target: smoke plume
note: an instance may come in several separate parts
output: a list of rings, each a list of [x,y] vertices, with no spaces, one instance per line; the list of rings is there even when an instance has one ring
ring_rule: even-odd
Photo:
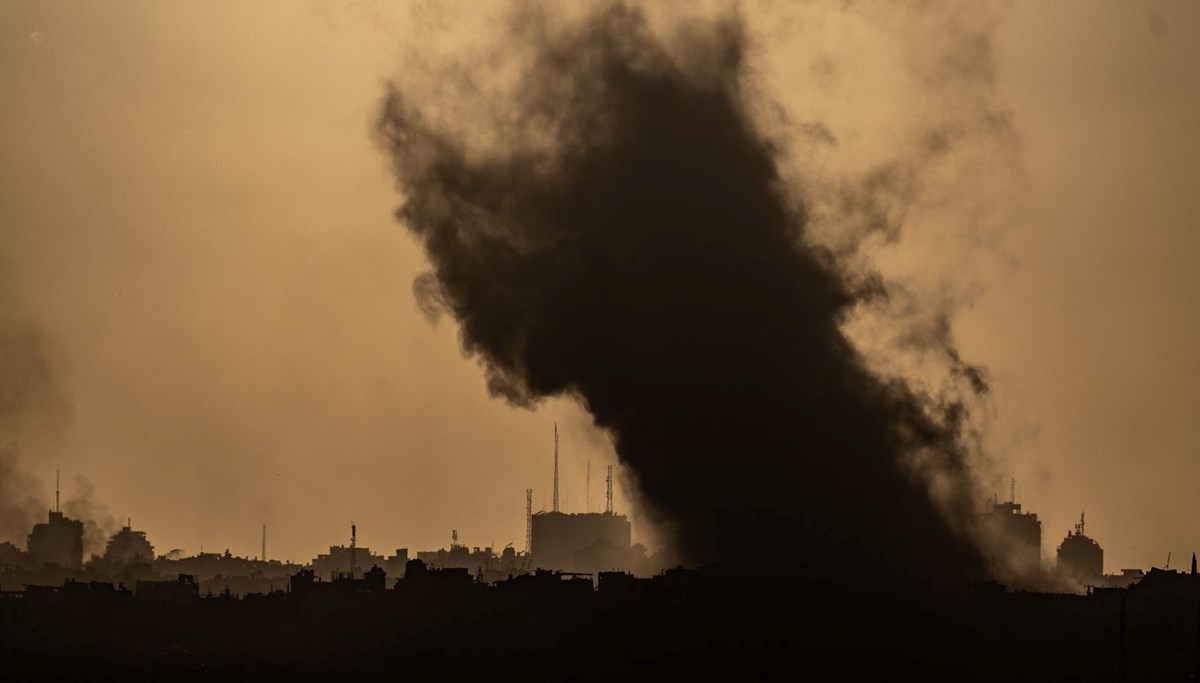
[[[982,373],[959,360],[942,316],[922,334],[906,334],[904,345],[935,345],[953,390],[931,392],[871,365],[843,328],[862,311],[898,296],[862,259],[851,258],[861,237],[846,238],[836,249],[812,238],[813,216],[819,214],[827,232],[846,214],[876,210],[868,199],[912,181],[911,174],[875,175],[877,186],[839,187],[843,205],[810,203],[781,165],[783,142],[764,131],[745,24],[736,17],[678,22],[669,34],[656,33],[640,10],[617,3],[565,22],[524,4],[511,19],[505,59],[453,64],[437,71],[436,98],[406,84],[391,85],[375,131],[392,164],[404,201],[396,215],[426,248],[433,270],[413,285],[426,312],[449,311],[459,323],[464,351],[481,359],[491,393],[525,407],[555,394],[576,396],[611,437],[650,514],[670,532],[679,553],[693,563],[752,560],[822,578],[860,578],[870,572],[932,580],[976,575],[980,557],[952,519],[968,519],[975,503],[967,429],[970,400],[987,389]]]
[[[85,557],[102,554],[108,540],[119,528],[119,522],[102,502],[97,499],[94,485],[85,476],[76,475],[74,491],[63,503],[63,511],[68,517],[83,521],[83,545]]]
[[[22,312],[22,307],[5,292],[0,292],[0,541],[9,541],[22,548],[33,524],[46,521],[49,494],[53,489],[28,472],[28,463],[60,455],[60,436],[71,416],[70,406],[55,373],[53,345],[35,322]],[[62,510],[67,516],[84,522],[84,553],[100,552],[118,523],[95,497],[94,487],[84,476],[75,476],[75,490],[62,501]]]
[[[35,493],[38,489],[36,481],[18,466],[16,449],[11,446],[0,446],[0,542],[7,541],[24,548],[24,539],[34,523],[44,511],[43,500]]]
[[[35,521],[40,521],[47,508],[41,484],[21,466],[21,460],[44,445],[46,434],[61,424],[67,414],[66,405],[54,380],[45,340],[35,325],[17,312],[17,307],[4,292],[0,291],[0,540],[8,540],[22,547],[26,536]]]

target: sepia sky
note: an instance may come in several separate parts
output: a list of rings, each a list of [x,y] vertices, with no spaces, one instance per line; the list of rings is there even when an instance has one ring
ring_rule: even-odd
[[[565,398],[548,401],[532,412],[489,397],[478,362],[463,357],[453,319],[429,324],[412,295],[412,279],[429,268],[420,247],[392,216],[401,199],[370,133],[386,84],[421,59],[438,60],[486,37],[503,10],[471,4],[336,2],[57,3],[0,1],[0,288],[0,312],[39,330],[63,407],[53,419],[22,415],[17,465],[41,481],[43,505],[51,504],[55,465],[62,465],[66,497],[86,478],[112,519],[131,517],[160,553],[175,548],[258,554],[261,523],[269,525],[268,555],[302,561],[346,539],[353,519],[362,545],[384,551],[444,547],[454,528],[465,545],[524,546],[524,489],[534,488],[534,510],[549,504],[553,422],[560,424],[565,509],[586,508],[585,465],[591,459],[591,509],[603,509],[605,467],[617,458],[584,411]],[[983,158],[979,193],[940,199],[939,222],[980,225],[947,242],[915,216],[902,253],[876,253],[884,272],[917,271],[955,291],[955,331],[963,357],[986,368],[991,382],[991,481],[1004,498],[1013,472],[1019,501],[1041,517],[1047,556],[1085,509],[1088,533],[1105,547],[1105,570],[1180,562],[1200,544],[1200,247],[1200,6],[1190,2],[1021,2],[990,7],[989,92],[1009,113],[1006,155]],[[941,4],[913,9],[899,23],[877,18],[888,5],[744,3],[765,99],[779,104],[781,122],[820,119],[840,144],[826,163],[839,168],[867,167],[903,150],[909,125],[963,105],[943,84],[896,77],[895,55],[917,55],[930,36],[953,35],[955,23],[920,23],[944,15]],[[618,477],[616,509],[630,511],[635,497]],[[635,536],[653,545],[652,530],[635,520]]]

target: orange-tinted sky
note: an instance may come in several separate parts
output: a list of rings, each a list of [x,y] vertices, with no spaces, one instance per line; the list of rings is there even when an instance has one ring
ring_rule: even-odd
[[[260,524],[268,524],[270,555],[302,560],[345,538],[350,520],[358,522],[360,543],[381,550],[447,545],[453,528],[467,545],[524,545],[524,488],[533,487],[535,510],[549,497],[552,422],[561,424],[566,509],[585,508],[585,462],[591,458],[593,510],[603,503],[603,470],[616,457],[580,409],[560,400],[528,413],[488,397],[476,362],[462,357],[451,319],[431,327],[412,300],[411,281],[426,268],[421,250],[391,215],[400,200],[369,130],[387,79],[404,76],[405,58],[453,54],[464,36],[487,35],[496,10],[420,3],[43,3],[1,2],[0,7],[0,277],[9,301],[43,330],[69,416],[24,438],[21,466],[42,480],[49,504],[55,464],[62,464],[68,494],[84,474],[114,517],[131,516],[161,552],[177,547],[257,555]],[[1188,2],[1033,2],[994,7],[995,98],[1011,112],[1011,155],[992,160],[1004,172],[984,173],[989,218],[972,249],[970,232],[950,246],[917,229],[907,233],[907,254],[879,254],[883,266],[938,273],[967,291],[954,327],[966,357],[987,367],[993,380],[995,469],[1016,474],[1019,499],[1045,522],[1043,550],[1049,554],[1082,510],[1106,553],[1106,569],[1157,564],[1200,548],[1200,502],[1191,489],[1200,478],[1200,269],[1200,137],[1200,8]],[[963,104],[945,87],[898,78],[896,54],[919,55],[928,38],[954,32],[941,11],[914,11],[900,24],[861,19],[875,9],[746,3],[766,93],[796,119],[821,118],[841,142],[831,165],[865,166],[900,148],[909,123]],[[631,506],[618,485],[617,509]],[[973,211],[960,197],[945,205]]]

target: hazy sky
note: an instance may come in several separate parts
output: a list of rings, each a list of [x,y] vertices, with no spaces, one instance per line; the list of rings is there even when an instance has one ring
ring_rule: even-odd
[[[581,410],[561,400],[528,412],[489,398],[477,363],[462,357],[453,320],[429,325],[412,298],[412,279],[427,268],[421,251],[392,216],[400,198],[369,132],[384,86],[416,54],[453,53],[461,36],[486,31],[495,14],[422,2],[394,7],[369,2],[37,3],[0,1],[0,282],[8,305],[41,328],[69,416],[23,437],[20,465],[43,482],[49,505],[56,463],[62,465],[68,495],[84,474],[110,513],[146,530],[159,553],[177,547],[257,555],[261,523],[269,525],[269,555],[305,561],[330,544],[345,542],[351,519],[358,523],[360,543],[378,550],[443,547],[455,528],[466,545],[524,546],[524,489],[533,487],[535,510],[550,498],[552,422],[562,430],[562,481],[567,510],[585,508],[585,462],[591,457],[591,508],[603,506],[604,467],[616,458]],[[1016,473],[1018,499],[1044,520],[1043,552],[1050,554],[1082,510],[1106,554],[1106,570],[1156,564],[1200,548],[1200,357],[1200,135],[1200,6],[1190,2],[1029,2],[994,9],[995,96],[1012,114],[1012,173],[988,189],[991,226],[974,251],[914,239],[921,268],[970,282],[954,328],[965,357],[988,368],[993,384],[998,470]],[[787,3],[746,3],[767,92],[787,112],[817,112],[842,143],[839,164],[854,166],[928,110],[957,106],[889,79],[887,39],[903,47],[922,38],[839,20],[838,4],[805,6],[801,21],[771,21]],[[618,485],[617,510],[631,508]]]

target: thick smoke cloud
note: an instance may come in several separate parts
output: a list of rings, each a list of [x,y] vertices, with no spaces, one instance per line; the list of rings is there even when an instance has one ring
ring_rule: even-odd
[[[613,4],[564,27],[530,9],[513,21],[512,48],[522,54],[504,98],[481,112],[439,110],[400,85],[388,91],[376,132],[391,160],[404,201],[397,216],[425,246],[434,271],[413,287],[427,310],[448,310],[460,324],[464,350],[482,359],[491,392],[525,407],[551,395],[575,395],[610,434],[649,511],[670,530],[678,551],[691,562],[755,560],[822,578],[852,578],[879,572],[930,579],[972,576],[980,569],[979,556],[945,512],[969,516],[974,494],[963,438],[967,403],[915,390],[903,380],[873,372],[842,326],[858,307],[888,298],[883,280],[841,270],[844,259],[809,239],[809,210],[781,175],[779,145],[756,124],[744,27],[737,19],[681,24],[670,38],[655,34],[637,9]],[[486,70],[448,69],[440,86],[489,98]],[[983,377],[947,347],[960,387],[984,392]]]

